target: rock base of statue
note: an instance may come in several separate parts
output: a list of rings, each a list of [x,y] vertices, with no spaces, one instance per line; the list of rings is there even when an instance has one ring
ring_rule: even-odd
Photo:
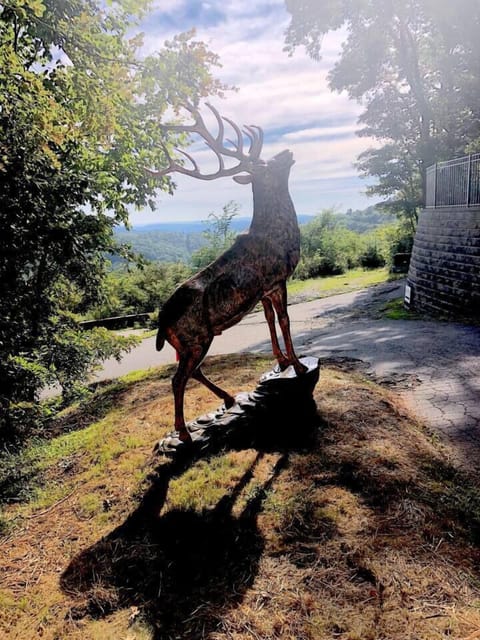
[[[255,391],[239,393],[235,398],[235,404],[227,410],[224,405],[214,412],[203,415],[188,423],[187,428],[191,436],[191,442],[182,442],[174,431],[156,444],[155,452],[169,456],[220,449],[224,447],[233,448],[262,448],[304,446],[311,437],[315,429],[317,418],[316,406],[313,397],[313,392],[319,378],[319,362],[317,358],[303,357],[299,360],[307,369],[305,373],[297,376],[292,365],[282,372],[278,367],[262,375]]]

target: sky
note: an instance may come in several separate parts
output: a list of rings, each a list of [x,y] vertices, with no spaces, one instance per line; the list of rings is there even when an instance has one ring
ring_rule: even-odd
[[[226,84],[235,86],[239,90],[227,92],[225,99],[215,98],[211,102],[220,112],[240,125],[258,125],[264,130],[265,140],[261,157],[266,160],[284,149],[291,149],[296,162],[290,176],[290,192],[298,213],[312,215],[330,206],[340,210],[364,208],[375,202],[364,194],[368,183],[359,177],[353,165],[358,154],[372,145],[373,141],[355,136],[356,122],[362,108],[344,94],[332,93],[328,87],[327,76],[339,53],[342,40],[341,32],[330,33],[323,40],[321,62],[311,60],[300,47],[292,57],[283,51],[284,34],[290,20],[283,0],[257,0],[253,3],[240,0],[155,0],[153,12],[142,27],[145,35],[144,52],[149,54],[162,47],[164,41],[181,32],[196,28],[196,39],[202,40],[219,56],[222,67],[216,70],[216,76]],[[173,197],[159,191],[156,211],[132,212],[131,221],[134,225],[176,220],[205,220],[210,212],[220,212],[223,206],[232,199],[240,205],[240,216],[250,216],[252,209],[252,194],[250,185],[238,185],[230,177],[208,182],[176,174],[172,177],[178,186]],[[192,146],[192,155],[206,168],[211,160],[206,147]]]

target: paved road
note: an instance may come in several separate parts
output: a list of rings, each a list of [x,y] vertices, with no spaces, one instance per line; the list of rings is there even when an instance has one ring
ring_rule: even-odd
[[[386,300],[403,294],[403,282],[391,283],[352,293],[289,306],[295,346],[299,353],[325,358],[351,358],[363,361],[367,371],[379,381],[396,389],[416,415],[443,436],[452,444],[459,460],[475,460],[480,451],[480,328],[453,323],[429,321],[396,321],[376,318],[378,310]],[[268,332],[262,313],[254,313],[213,341],[209,354],[218,354],[246,351],[260,353],[271,353]],[[108,361],[99,379],[112,378],[133,370],[174,362],[174,352],[168,345],[159,353],[155,351],[154,337],[146,340],[119,363]]]
[[[296,345],[303,346],[302,336],[311,331],[328,326],[335,332],[333,323],[350,316],[352,311],[361,313],[363,308],[370,308],[372,304],[400,296],[403,289],[403,281],[395,283],[288,306],[292,332]],[[245,352],[271,353],[268,329],[263,312],[251,313],[237,325],[215,338],[209,351],[209,355],[215,355],[247,351]],[[113,358],[105,362],[103,370],[95,377],[98,381],[117,377],[138,369],[145,369],[175,362],[175,352],[167,342],[161,352],[155,351],[155,337],[145,339],[137,348],[124,356],[120,364]]]

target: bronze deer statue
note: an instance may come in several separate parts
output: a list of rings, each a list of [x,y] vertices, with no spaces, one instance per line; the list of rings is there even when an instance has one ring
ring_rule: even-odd
[[[158,178],[174,171],[204,180],[210,180],[229,175],[240,184],[252,183],[253,197],[253,218],[248,232],[237,236],[232,246],[210,264],[177,288],[161,309],[158,320],[157,350],[161,350],[166,340],[175,348],[179,362],[172,383],[175,405],[175,428],[181,441],[189,442],[191,437],[185,424],[183,404],[186,385],[190,378],[196,379],[223,400],[228,409],[235,403],[234,398],[209,380],[201,370],[201,364],[215,336],[239,322],[258,302],[262,302],[271,337],[273,354],[282,370],[292,364],[297,375],[304,373],[305,368],[295,354],[291,336],[287,305],[286,282],[298,263],[300,250],[300,235],[295,210],[288,189],[288,180],[291,167],[294,163],[292,153],[286,149],[265,163],[260,158],[263,142],[263,131],[257,126],[245,126],[243,131],[229,119],[221,116],[213,106],[207,105],[215,116],[219,131],[215,137],[209,132],[199,111],[190,105],[186,107],[195,120],[191,125],[165,125],[170,131],[199,134],[218,159],[219,169],[210,174],[202,174],[195,160],[188,154],[182,151],[194,168],[189,168],[175,161],[164,148],[169,164],[165,169],[149,172]],[[235,132],[237,141],[224,143],[224,120]],[[285,344],[285,353],[281,350],[276,333],[274,310],[277,316]],[[236,166],[225,168],[224,157],[236,160]],[[249,140],[248,151],[244,150],[244,136]]]

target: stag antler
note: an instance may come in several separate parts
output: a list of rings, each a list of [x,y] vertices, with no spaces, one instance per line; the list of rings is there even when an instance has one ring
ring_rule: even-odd
[[[168,160],[168,166],[158,171],[147,170],[153,177],[161,177],[169,173],[176,172],[204,180],[212,180],[219,177],[232,176],[244,171],[250,171],[253,164],[258,163],[263,144],[263,130],[256,125],[244,126],[243,131],[229,118],[221,116],[215,107],[206,102],[207,107],[211,110],[217,122],[218,132],[216,136],[211,135],[198,109],[189,104],[182,105],[193,117],[195,123],[188,125],[161,125],[165,131],[184,133],[197,133],[215,154],[218,161],[219,167],[216,172],[208,174],[202,174],[197,163],[190,154],[180,149],[175,149],[191,162],[193,168],[188,168],[173,159],[165,145],[161,145]],[[224,122],[229,123],[236,135],[236,141],[226,140],[232,147],[225,146],[224,139],[225,128]],[[230,168],[225,168],[223,156],[238,159],[238,164]],[[250,141],[248,152],[244,153],[244,134]]]

